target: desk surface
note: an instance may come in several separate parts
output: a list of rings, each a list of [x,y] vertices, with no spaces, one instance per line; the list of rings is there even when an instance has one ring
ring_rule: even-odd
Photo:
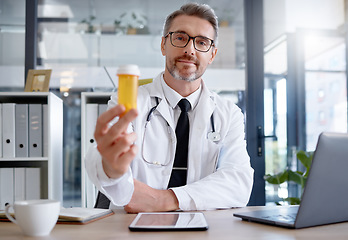
[[[158,240],[179,239],[212,239],[216,240],[225,239],[231,239],[235,240],[244,239],[262,239],[273,240],[271,239],[283,240],[304,239],[302,240],[317,239],[348,239],[348,222],[295,230],[271,226],[244,221],[232,215],[236,212],[244,212],[253,209],[263,207],[249,207],[245,208],[211,211],[204,211],[209,226],[209,230],[200,232],[129,232],[128,226],[136,216],[135,214],[127,214],[120,210],[111,216],[86,225],[75,225],[57,224],[54,228],[49,236],[36,238],[32,237],[24,237],[19,227],[13,223],[7,222],[0,222],[0,240],[11,239],[11,240],[22,239],[38,239],[42,240],[51,239],[57,240],[62,239],[72,239],[76,240],[95,239],[103,239],[107,240],[116,239],[120,239],[124,240],[131,239],[160,239]]]

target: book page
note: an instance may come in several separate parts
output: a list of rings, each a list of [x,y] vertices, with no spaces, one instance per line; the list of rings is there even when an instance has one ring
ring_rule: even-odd
[[[60,214],[59,216],[59,220],[79,221],[87,221],[104,216],[113,213],[111,209],[104,209],[90,208],[75,207],[71,208],[61,208]]]

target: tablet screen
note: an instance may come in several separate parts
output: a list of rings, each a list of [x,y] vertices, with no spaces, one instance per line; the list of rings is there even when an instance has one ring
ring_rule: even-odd
[[[147,231],[156,230],[207,230],[208,226],[203,213],[199,212],[159,212],[157,213],[139,213],[130,225],[129,229],[133,231],[140,231],[138,230],[144,231],[149,230]]]

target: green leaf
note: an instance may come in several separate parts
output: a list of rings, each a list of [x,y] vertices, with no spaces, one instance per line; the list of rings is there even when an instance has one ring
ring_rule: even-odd
[[[264,176],[264,178],[268,183],[273,184],[280,184],[286,182],[288,179],[288,174],[287,170],[284,171],[279,173],[275,175],[272,175],[268,174]]]
[[[300,198],[294,197],[290,197],[283,199],[286,201],[291,205],[299,205],[300,203]]]
[[[296,183],[300,185],[301,185],[302,189],[304,187],[305,179],[305,177],[301,174],[303,173],[295,172],[294,172],[290,170],[288,170],[288,180]]]
[[[306,167],[307,171],[308,171],[311,165],[312,161],[313,153],[311,152],[305,152],[301,150],[297,153],[297,157],[304,166]]]

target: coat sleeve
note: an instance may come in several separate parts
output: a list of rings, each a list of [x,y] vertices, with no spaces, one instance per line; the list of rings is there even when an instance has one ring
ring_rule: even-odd
[[[222,147],[219,156],[216,171],[202,179],[182,187],[172,189],[178,198],[180,210],[202,210],[219,209],[244,206],[248,203],[253,183],[253,170],[250,165],[250,159],[247,152],[244,129],[244,117],[240,110],[236,111],[236,106],[225,119],[228,125],[226,134],[222,142]]]
[[[112,179],[108,177],[105,173],[103,169],[102,162],[102,158],[100,154],[95,145],[90,147],[86,156],[85,161],[86,171],[89,178],[100,192],[110,199],[111,203],[116,206],[124,206],[128,204],[133,194],[134,189],[133,176],[132,172],[130,168],[128,170],[124,175],[117,179]],[[108,109],[109,109],[117,104],[116,96],[112,96],[108,104]]]

